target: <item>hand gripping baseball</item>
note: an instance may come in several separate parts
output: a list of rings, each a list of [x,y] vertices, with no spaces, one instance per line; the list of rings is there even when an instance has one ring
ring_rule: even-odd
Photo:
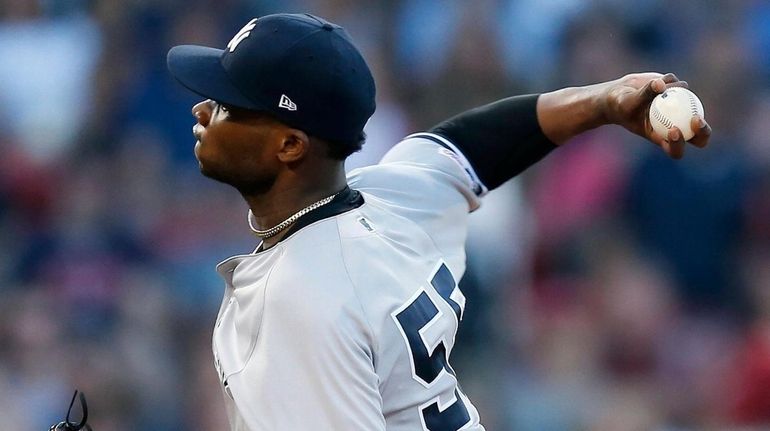
[[[664,75],[656,73],[639,73],[627,75],[617,80],[608,82],[606,85],[604,113],[608,122],[620,125],[632,132],[647,139],[662,148],[671,158],[678,159],[683,157],[686,143],[680,130],[676,127],[669,129],[668,136],[662,137],[654,133],[649,118],[650,106],[654,98],[668,88],[675,87],[688,87],[687,82],[679,80],[672,72]],[[690,125],[695,135],[687,142],[701,149],[707,145],[711,134],[711,128],[703,118],[697,115],[692,117]]]

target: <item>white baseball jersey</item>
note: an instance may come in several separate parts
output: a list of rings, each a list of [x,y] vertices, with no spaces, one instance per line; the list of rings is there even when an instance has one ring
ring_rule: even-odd
[[[227,259],[217,267],[227,286],[214,331],[213,350],[233,431],[316,430],[352,431],[483,430],[476,409],[461,390],[448,360],[466,301],[456,284],[465,271],[465,244],[468,212],[478,207],[485,189],[462,154],[442,137],[425,133],[409,136],[390,151],[378,165],[352,171],[348,177],[349,187],[359,192],[364,203],[332,216],[316,220],[289,235],[270,249]]]

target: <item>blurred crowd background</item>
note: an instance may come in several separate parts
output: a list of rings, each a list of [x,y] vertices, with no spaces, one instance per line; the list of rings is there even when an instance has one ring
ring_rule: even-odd
[[[471,221],[468,271],[461,285],[469,300],[453,362],[465,391],[479,408],[486,429],[531,431],[580,430],[602,431],[767,429],[770,425],[770,3],[765,0],[393,0],[0,0],[0,405],[3,428],[40,431],[63,418],[74,387],[87,393],[94,430],[224,430],[226,421],[210,348],[211,331],[223,289],[213,265],[231,255],[250,251],[257,245],[246,225],[246,206],[234,190],[200,177],[193,154],[191,105],[198,100],[165,73],[165,54],[173,44],[192,43],[221,47],[252,17],[280,11],[316,13],[346,27],[370,63],[377,82],[378,110],[367,126],[368,142],[347,168],[373,163],[402,137],[470,107],[510,95],[537,92],[613,79],[634,71],[675,71],[701,98],[714,133],[708,150],[689,148],[683,161],[671,161],[651,144],[610,126],[587,133],[490,195]]]

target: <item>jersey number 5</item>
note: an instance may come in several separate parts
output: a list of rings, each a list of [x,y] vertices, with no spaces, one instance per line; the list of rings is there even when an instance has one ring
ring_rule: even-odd
[[[420,412],[426,429],[432,431],[457,431],[470,421],[469,413],[457,387],[455,374],[448,361],[455,334],[464,309],[465,300],[447,266],[442,263],[430,280],[431,285],[439,295],[452,309],[453,313],[443,313],[424,289],[420,289],[415,298],[396,311],[393,315],[406,341],[410,352],[413,378],[427,388],[434,384],[441,377],[455,379],[454,399],[442,406],[438,398],[432,403],[420,408]]]

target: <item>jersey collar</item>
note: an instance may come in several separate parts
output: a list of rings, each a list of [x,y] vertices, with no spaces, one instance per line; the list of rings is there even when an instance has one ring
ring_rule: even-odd
[[[364,204],[364,199],[360,192],[347,186],[339,192],[332,201],[325,205],[307,213],[295,221],[292,226],[288,228],[286,232],[283,236],[276,244],[280,243],[291,236],[298,231],[307,226],[318,221],[338,215],[359,207]],[[262,243],[259,246],[254,253],[264,251]]]

